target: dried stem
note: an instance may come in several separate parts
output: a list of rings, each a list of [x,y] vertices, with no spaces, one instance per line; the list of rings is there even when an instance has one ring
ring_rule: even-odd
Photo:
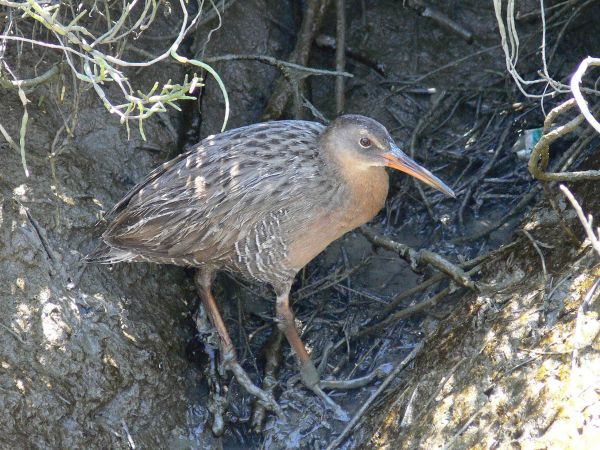
[[[361,226],[360,231],[369,241],[376,245],[396,253],[410,264],[412,268],[416,268],[421,264],[426,263],[434,267],[447,275],[460,285],[476,291],[478,288],[475,282],[458,266],[452,263],[436,253],[426,249],[416,250],[404,244],[392,240],[376,233],[366,226]]]
[[[336,71],[343,72],[345,67],[345,48],[346,32],[345,9],[345,0],[336,0],[336,31],[337,35],[336,44]],[[337,76],[335,84],[335,93],[336,113],[339,114],[344,110],[345,97],[344,88],[344,78],[341,76]]]
[[[365,413],[373,403],[383,392],[388,386],[408,365],[420,352],[423,347],[423,343],[419,343],[390,373],[373,394],[369,397],[337,438],[328,445],[327,450],[332,450],[338,448],[345,440]]]
[[[325,14],[328,0],[309,0],[303,16],[302,25],[298,35],[295,47],[288,58],[290,62],[304,66],[307,64],[312,43]],[[263,118],[265,120],[272,120],[280,118],[284,111],[291,97],[293,89],[298,90],[298,86],[294,84],[294,80],[286,79],[285,76],[277,81],[275,88],[267,104]]]
[[[544,181],[576,181],[594,179],[600,179],[600,170],[595,170],[572,172],[566,172],[554,173],[545,171],[549,163],[549,148],[552,143],[561,137],[573,132],[584,122],[584,115],[579,115],[572,119],[568,122],[549,131],[553,123],[558,116],[570,110],[576,103],[576,99],[570,99],[551,110],[544,122],[543,133],[540,139],[536,144],[530,157],[528,167],[530,172],[534,178]]]
[[[580,221],[592,246],[596,252],[600,255],[600,241],[598,237],[600,234],[600,230],[594,231],[593,226],[593,218],[590,214],[586,217],[580,205],[571,192],[565,185],[560,185],[560,189],[570,202],[575,210]]]
[[[573,76],[570,83],[571,90],[574,97],[581,112],[590,125],[600,134],[600,123],[595,119],[582,95],[580,86],[583,76],[590,66],[600,66],[600,58],[586,57],[580,64]]]

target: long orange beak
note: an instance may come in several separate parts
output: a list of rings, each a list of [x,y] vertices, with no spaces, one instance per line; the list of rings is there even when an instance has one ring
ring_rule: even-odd
[[[398,148],[397,146],[393,145],[391,151],[382,155],[386,161],[385,165],[387,166],[406,173],[418,179],[440,191],[451,197],[456,198],[455,193],[447,185],[428,170],[418,164]]]

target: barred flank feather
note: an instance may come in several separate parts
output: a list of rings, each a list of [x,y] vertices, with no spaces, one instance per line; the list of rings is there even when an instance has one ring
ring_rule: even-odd
[[[288,263],[288,247],[322,216],[327,216],[334,207],[343,212],[347,209],[347,220],[341,224],[336,224],[338,231],[330,233],[331,240],[370,218],[382,207],[387,191],[387,176],[382,166],[379,173],[382,188],[371,194],[359,178],[351,180],[360,188],[352,190],[359,196],[351,197],[348,182],[341,175],[335,152],[344,151],[359,141],[355,138],[368,130],[380,143],[392,140],[384,127],[371,119],[358,116],[343,116],[327,127],[315,122],[294,120],[260,123],[209,136],[189,151],[155,169],[118,202],[109,214],[109,225],[102,237],[102,243],[85,261],[107,264],[129,261],[142,261],[229,270],[271,284],[285,284],[292,280],[299,268]],[[330,243],[320,238],[314,246],[317,253]],[[361,156],[361,148],[357,154],[348,153],[350,159]],[[351,200],[361,209],[356,212]]]

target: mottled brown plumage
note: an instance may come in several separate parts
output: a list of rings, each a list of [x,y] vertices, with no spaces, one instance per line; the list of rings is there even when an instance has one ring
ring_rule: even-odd
[[[306,121],[284,121],[255,124],[206,138],[191,150],[162,165],[131,190],[110,212],[110,225],[102,236],[103,245],[87,259],[103,263],[145,261],[199,267],[197,279],[201,295],[222,338],[224,350],[235,361],[233,346],[218,312],[210,287],[215,270],[228,270],[273,286],[277,296],[277,320],[300,360],[304,383],[329,401],[318,387],[318,375],[296,331],[288,300],[289,292],[296,273],[336,238],[373,218],[384,204],[388,189],[387,165],[402,170],[451,195],[452,191],[433,175],[415,163],[398,149],[386,129],[376,121],[362,116],[349,115],[338,118],[328,126]],[[266,403],[272,405],[272,399],[254,391]],[[233,361],[236,376],[241,368]]]
[[[317,138],[325,127],[317,123],[297,121],[283,121],[252,125],[206,138],[195,148],[158,168],[128,193],[111,211],[112,221],[102,237],[107,246],[97,254],[99,261],[110,263],[126,261],[149,261],[189,266],[208,266],[235,271],[264,282],[277,281],[271,279],[278,271],[275,266],[283,261],[284,244],[295,232],[306,226],[317,204],[313,203],[315,194],[326,205],[335,198],[343,196],[343,188],[318,152]],[[270,259],[262,264],[255,263],[258,254]]]

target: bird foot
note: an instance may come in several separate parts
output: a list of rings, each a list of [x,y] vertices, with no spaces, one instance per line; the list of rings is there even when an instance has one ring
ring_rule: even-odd
[[[320,376],[314,364],[311,359],[309,359],[301,364],[300,371],[300,376],[302,381],[305,386],[312,390],[313,387],[319,384],[320,380]]]
[[[262,384],[262,389],[272,395],[274,390],[278,383],[277,380],[278,374],[283,361],[283,356],[281,350],[283,340],[283,336],[275,326],[273,332],[261,350],[261,354],[264,358],[264,372]],[[251,422],[252,429],[258,434],[262,433],[267,411],[259,401],[255,401],[252,409]]]
[[[322,380],[319,384],[322,389],[348,390],[361,388],[379,379],[384,379],[389,373],[391,369],[391,365],[387,364],[384,364],[379,367],[365,376],[346,380]]]
[[[208,409],[212,415],[212,431],[214,435],[218,437],[223,435],[225,431],[224,413],[227,406],[227,398],[223,394],[223,390],[217,362],[216,353],[210,345],[205,344],[205,351],[209,358],[209,363],[204,371],[209,387],[209,394]]]
[[[346,422],[349,420],[349,416],[347,412],[325,393],[320,386],[320,376],[313,362],[310,359],[301,364],[300,373],[301,379],[304,385],[315,393],[335,415],[338,420]]]
[[[227,361],[226,368],[232,372],[239,383],[247,392],[256,397],[259,402],[263,406],[268,410],[274,412],[280,420],[285,420],[285,417],[281,408],[277,403],[272,394],[256,386],[245,371],[235,359]]]
[[[328,408],[333,411],[337,420],[344,422],[347,422],[351,419],[347,412],[324,392],[318,384],[310,388],[318,397],[320,397],[327,407]]]

